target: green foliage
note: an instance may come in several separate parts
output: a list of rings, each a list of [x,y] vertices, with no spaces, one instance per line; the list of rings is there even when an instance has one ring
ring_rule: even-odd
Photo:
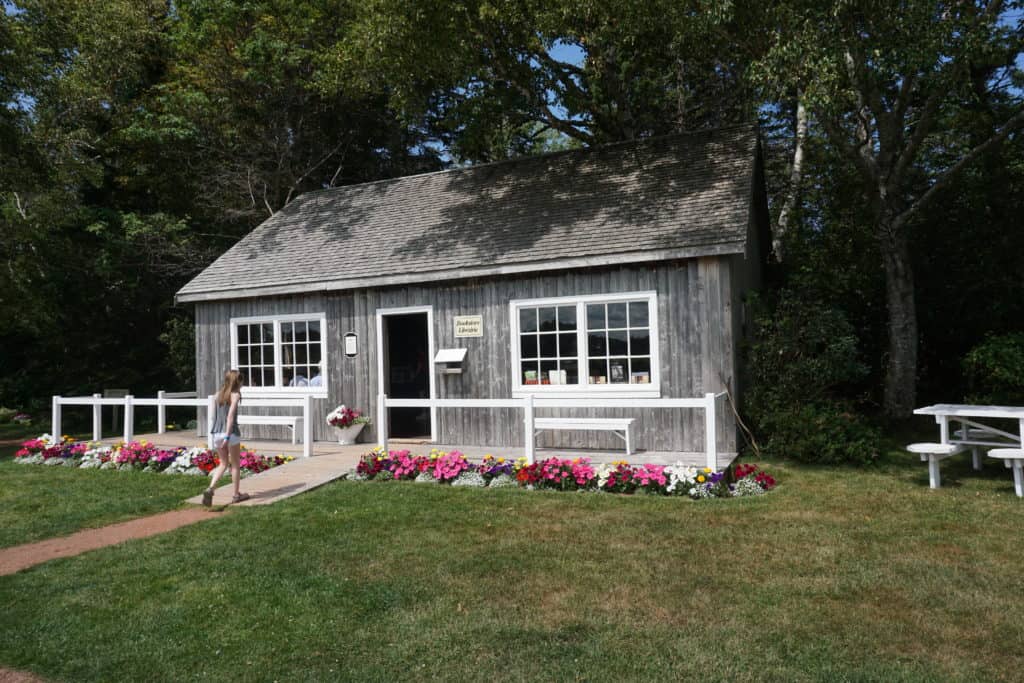
[[[805,295],[791,290],[781,290],[774,302],[756,300],[751,303],[755,313],[755,340],[750,349],[750,356],[753,388],[749,399],[750,405],[760,412],[773,404],[796,401],[815,402],[838,397],[864,377],[867,370],[858,358],[856,333],[841,311],[816,302]]]
[[[185,318],[171,317],[165,323],[164,330],[159,337],[160,341],[167,347],[167,362],[182,386],[191,389],[195,384],[195,329],[193,321]]]
[[[746,396],[746,409],[768,455],[788,457],[804,462],[861,464],[872,461],[877,455],[879,434],[842,397],[854,392],[868,369],[860,362],[855,331],[840,310],[816,302],[794,291],[783,290],[774,303],[755,302],[755,338],[749,350],[750,387]]]
[[[4,407],[0,406],[0,424],[5,424],[11,422],[12,418],[19,412],[17,410]]]
[[[879,457],[881,436],[880,431],[854,410],[850,404],[841,401],[813,403],[795,402],[778,404],[760,416],[759,427],[766,437],[762,447],[768,457],[783,457],[806,463],[837,465],[863,465],[872,463]]]
[[[1014,333],[989,337],[968,352],[963,361],[964,368],[970,393],[967,397],[968,402],[974,403],[1000,405],[1024,405],[1024,333]]]
[[[422,122],[462,158],[489,160],[504,158],[505,146],[492,144],[495,130],[526,131],[537,125],[586,144],[628,139],[751,119],[755,108],[741,79],[747,52],[725,32],[714,30],[701,3],[657,0],[643,3],[519,0],[383,0],[362,5],[349,38],[327,57],[321,88],[332,88],[347,82],[365,91],[387,92],[390,104],[414,126]],[[581,64],[557,58],[557,48],[573,47],[585,56]],[[519,138],[523,152],[537,151],[528,138]]]

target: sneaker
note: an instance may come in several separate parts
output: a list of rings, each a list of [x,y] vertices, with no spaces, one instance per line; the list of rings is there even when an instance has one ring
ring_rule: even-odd
[[[214,495],[214,489],[208,488],[203,492],[202,497],[202,505],[208,507],[212,506],[212,503]]]
[[[231,503],[239,503],[250,499],[250,495],[246,493],[240,493],[237,495],[233,496]]]

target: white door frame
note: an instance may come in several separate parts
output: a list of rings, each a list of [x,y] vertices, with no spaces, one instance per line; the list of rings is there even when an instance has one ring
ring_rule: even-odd
[[[428,351],[427,370],[429,374],[429,397],[432,399],[436,397],[436,376],[434,370],[434,361],[435,351],[434,342],[433,309],[431,305],[395,308],[377,308],[376,313],[376,327],[377,335],[376,344],[377,354],[378,396],[384,391],[383,322],[384,316],[423,313],[427,313]],[[431,442],[436,442],[437,428],[437,412],[435,406],[430,406],[430,414]]]

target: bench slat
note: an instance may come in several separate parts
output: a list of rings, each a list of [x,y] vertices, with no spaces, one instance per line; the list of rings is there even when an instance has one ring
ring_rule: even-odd
[[[268,424],[289,424],[293,425],[302,420],[302,417],[296,416],[260,416],[238,415],[238,424]]]
[[[590,429],[623,429],[629,427],[635,420],[631,418],[627,419],[579,418],[535,418],[534,423],[536,427],[550,429],[560,429],[577,428],[585,430]]]

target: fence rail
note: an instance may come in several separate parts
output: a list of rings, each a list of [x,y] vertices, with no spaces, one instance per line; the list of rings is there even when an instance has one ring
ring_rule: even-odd
[[[536,398],[532,396],[512,399],[403,399],[389,398],[385,393],[378,396],[378,443],[386,451],[388,447],[388,407],[445,408],[519,408],[523,410],[524,448],[528,463],[532,464],[535,460],[535,444],[534,411],[540,408],[588,408],[703,409],[705,417],[705,453],[707,466],[717,470],[717,409],[726,393],[708,393],[699,398],[607,399]]]
[[[207,423],[205,432],[209,448],[213,448],[212,421],[216,411],[216,396],[197,397],[196,392],[172,392],[158,391],[156,398],[141,398],[128,395],[122,398],[104,398],[99,392],[90,396],[52,396],[52,433],[56,439],[61,435],[62,414],[64,406],[93,406],[93,441],[102,440],[102,406],[124,406],[124,426],[122,437],[124,441],[131,441],[133,437],[135,407],[157,407],[158,434],[166,433],[166,407],[194,407],[207,409]],[[312,454],[312,404],[309,396],[292,399],[247,399],[244,406],[248,408],[301,408],[303,419],[303,456],[309,458]]]

